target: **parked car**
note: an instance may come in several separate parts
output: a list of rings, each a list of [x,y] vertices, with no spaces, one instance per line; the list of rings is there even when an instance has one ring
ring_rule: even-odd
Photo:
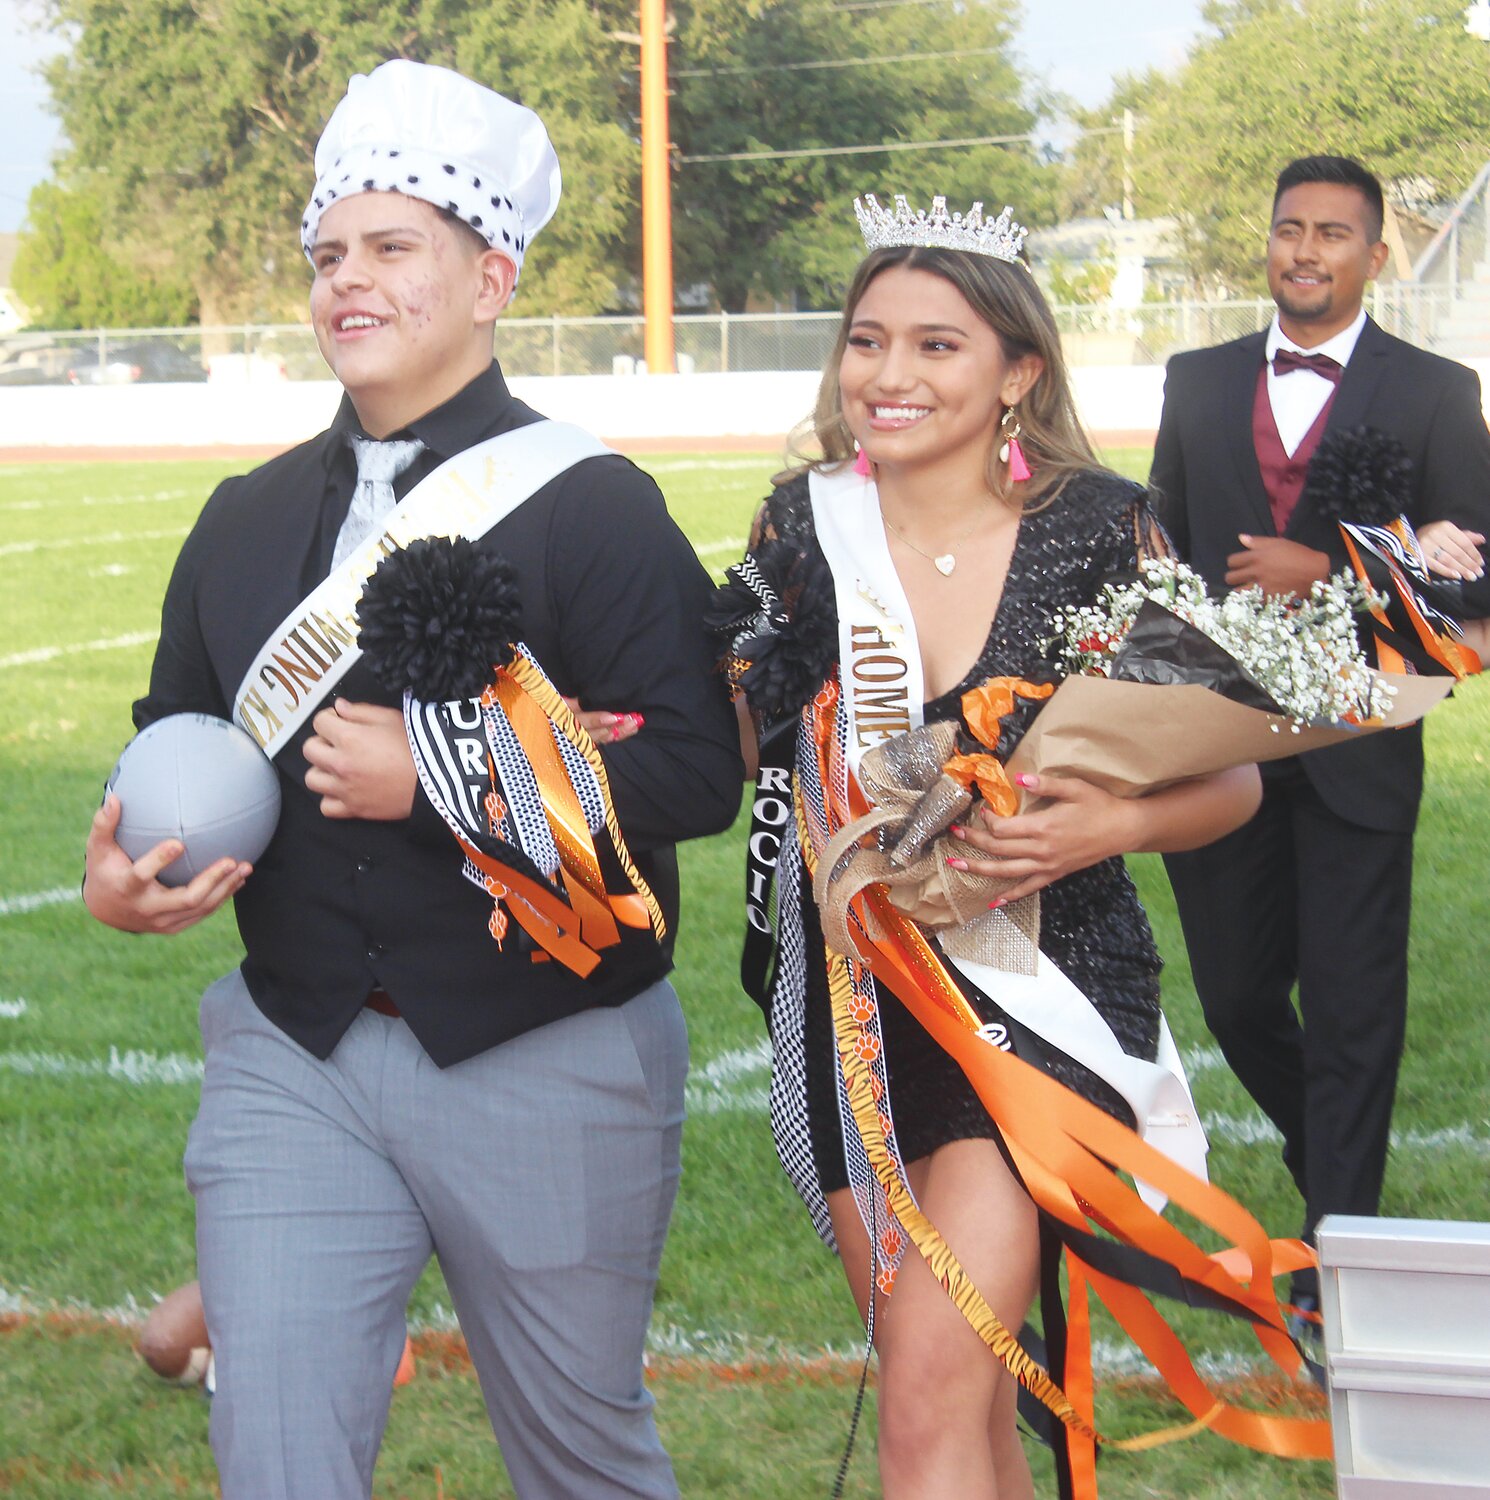
[[[35,343],[26,340],[7,341],[7,347],[0,351],[0,386],[10,386],[66,383],[67,367],[76,351],[47,342]]]
[[[72,385],[114,385],[141,382],[201,382],[207,380],[207,370],[198,357],[164,340],[155,339],[121,344],[107,343],[104,363],[99,362],[97,349],[79,350],[78,357],[69,367],[66,378]]]

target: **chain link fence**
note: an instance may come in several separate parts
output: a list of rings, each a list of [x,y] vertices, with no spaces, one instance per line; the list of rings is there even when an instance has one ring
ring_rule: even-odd
[[[114,330],[17,334],[0,338],[0,386],[22,384],[108,385],[166,381],[248,383],[328,379],[328,372],[305,325],[247,325],[239,327]],[[1128,308],[1078,304],[1054,308],[1070,365],[1161,365],[1175,352],[1220,343],[1266,327],[1273,314],[1273,302],[1267,301],[1155,302]],[[675,345],[679,371],[704,373],[818,370],[831,355],[840,315],[833,313],[692,314],[675,317]],[[503,318],[496,327],[496,354],[508,376],[626,375],[643,368],[644,321],[639,317],[573,318]],[[1445,278],[1429,283],[1372,287],[1369,311],[1389,332],[1431,349],[1452,334],[1458,284]],[[1464,254],[1483,253],[1483,228],[1477,246],[1466,244]]]

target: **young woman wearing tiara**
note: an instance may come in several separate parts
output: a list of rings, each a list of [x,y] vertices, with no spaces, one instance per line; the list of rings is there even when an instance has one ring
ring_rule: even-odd
[[[997,817],[985,796],[934,841],[932,863],[958,883],[967,958],[954,958],[953,926],[903,921],[884,905],[833,896],[829,878],[866,848],[886,875],[885,840],[832,837],[866,810],[860,756],[909,732],[942,734],[928,753],[975,749],[967,715],[1009,698],[996,751],[1001,762],[1014,750],[1057,672],[1050,643],[1059,610],[1094,602],[1104,581],[1166,545],[1139,487],[1101,466],[1078,424],[1053,316],[1021,258],[1023,231],[1002,217],[880,207],[872,197],[856,205],[870,252],[853,277],[812,425],[820,455],[783,478],[762,507],[748,554],[716,598],[712,623],[731,643],[726,662],[761,739],[763,771],[752,857],[775,852],[777,927],[767,1005],[773,1043],[772,1118],[783,1163],[842,1265],[879,1351],[879,1461],[885,1497],[1023,1500],[1034,1491],[1015,1425],[1017,1352],[997,1327],[1018,1331],[1041,1285],[1041,1216],[1018,1154],[963,1071],[903,1003],[908,983],[972,1008],[988,1052],[1004,1049],[1133,1128],[1156,1077],[1185,1093],[1159,1010],[1160,957],[1121,855],[1198,847],[1242,824],[1259,805],[1259,781],[1251,765],[1126,801],[1079,780],[1021,776],[1027,811]],[[1041,975],[1065,975],[1058,1004],[1018,1002],[985,962],[990,923],[1038,937]],[[993,1314],[978,1333],[958,1304],[958,1262]],[[764,928],[768,903],[753,871],[751,927]]]

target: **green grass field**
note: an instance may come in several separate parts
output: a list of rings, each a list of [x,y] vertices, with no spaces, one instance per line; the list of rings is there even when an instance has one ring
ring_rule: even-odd
[[[76,898],[83,838],[104,777],[130,732],[129,705],[145,683],[162,593],[176,548],[225,463],[183,462],[0,468],[0,1172],[0,1494],[31,1500],[215,1495],[204,1400],[151,1378],[130,1352],[130,1326],[154,1297],[193,1275],[192,1212],[179,1164],[200,1074],[195,1002],[206,982],[238,961],[236,930],[226,912],[176,940],[129,938],[91,922]],[[775,1161],[763,1104],[768,1068],[761,1017],[737,986],[739,831],[685,850],[685,903],[676,982],[689,1018],[694,1056],[682,1189],[659,1289],[654,1331],[658,1416],[687,1497],[827,1496],[852,1407],[858,1326],[835,1261],[821,1250]],[[1384,1212],[1463,1219],[1490,1219],[1490,1022],[1484,1002],[1490,907],[1484,873],[1490,861],[1490,688],[1472,683],[1429,724],[1430,780],[1419,833],[1412,1009]],[[377,1480],[380,1500],[509,1496],[471,1373],[453,1350],[444,1287],[431,1271],[410,1306],[423,1353],[416,1381],[398,1394]],[[1167,958],[1166,1003],[1212,1133],[1212,1174],[1279,1234],[1296,1233],[1301,1209],[1259,1117],[1223,1067],[1200,1024],[1167,889],[1155,860],[1138,859],[1137,872]],[[1328,1465],[1278,1463],[1206,1438],[1103,1464],[1103,1496],[1286,1500],[1334,1494]],[[737,550],[773,466],[770,456],[715,454],[647,457],[682,526],[716,572]],[[1100,1329],[1107,1380],[1098,1417],[1122,1434],[1178,1419]],[[1193,1346],[1245,1384],[1254,1348],[1213,1320],[1181,1320]],[[854,1462],[848,1494],[876,1496],[871,1419]],[[1266,1402],[1311,1400],[1270,1386],[1252,1392]],[[1127,472],[1142,473],[1145,453],[1110,455]],[[1037,1481],[1048,1489],[1049,1463],[1036,1455]]]

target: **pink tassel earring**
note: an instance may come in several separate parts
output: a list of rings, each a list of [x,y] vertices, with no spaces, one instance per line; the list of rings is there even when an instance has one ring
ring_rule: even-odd
[[[999,451],[999,460],[1008,465],[1010,483],[1025,482],[1031,478],[1031,472],[1018,439],[1023,430],[1014,407],[1006,408],[1000,423],[1000,429],[1003,439]],[[1008,431],[1012,419],[1013,429]]]
[[[866,452],[856,444],[856,457],[853,467],[854,473],[862,477],[870,477],[872,473],[871,465]]]

